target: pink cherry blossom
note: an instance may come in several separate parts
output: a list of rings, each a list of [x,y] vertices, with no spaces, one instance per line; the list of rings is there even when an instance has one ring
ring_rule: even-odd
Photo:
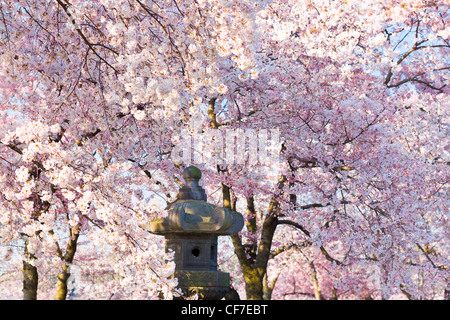
[[[170,299],[179,295],[172,254],[165,252],[163,238],[150,234],[144,226],[151,220],[165,215],[166,204],[172,202],[182,182],[181,172],[186,165],[175,152],[188,136],[196,139],[192,159],[204,174],[201,182],[208,194],[208,201],[242,212],[246,222],[243,231],[220,242],[220,268],[232,275],[232,286],[243,299],[449,299],[448,207],[449,155],[449,9],[447,1],[397,0],[367,1],[290,0],[128,1],[3,0],[0,5],[0,298],[23,298],[24,264],[39,277],[37,299]],[[244,145],[237,162],[218,161],[217,132],[279,133],[278,162],[263,166],[248,155],[254,146]],[[69,290],[57,278],[65,279]]]

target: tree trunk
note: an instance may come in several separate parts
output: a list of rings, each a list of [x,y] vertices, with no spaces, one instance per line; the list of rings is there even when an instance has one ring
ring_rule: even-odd
[[[263,292],[263,277],[265,276],[260,274],[265,272],[259,268],[249,268],[244,273],[244,279],[246,287],[246,296],[247,300],[263,300],[264,297]]]
[[[29,263],[25,261],[23,261],[23,299],[26,300],[36,300],[37,298],[38,279],[38,275],[37,268]]]
[[[310,264],[311,272],[311,279],[312,279],[314,295],[317,300],[323,300],[323,297],[320,288],[319,282],[317,276],[317,272],[314,264],[311,260]]]
[[[270,250],[272,246],[273,235],[278,224],[279,203],[275,197],[270,200],[269,207],[262,226],[260,240],[258,246],[255,240],[248,244],[243,244],[240,236],[236,233],[230,236],[244,276],[245,290],[247,296],[247,300],[260,300],[269,299],[272,295],[273,286],[268,292],[269,287],[263,282],[268,280],[266,276],[267,270],[267,266],[270,256]],[[248,218],[246,222],[248,231],[252,233],[256,233],[256,215],[253,196],[247,197],[247,208]],[[232,205],[230,187],[222,183],[223,206],[232,210]],[[278,187],[281,191],[284,183],[288,180],[283,175],[278,182]],[[218,167],[218,172],[222,171]]]
[[[246,296],[247,300],[271,300],[271,297],[275,281],[271,286],[268,285],[267,278],[267,265],[263,268],[253,267],[243,269],[244,283],[245,281]]]
[[[264,284],[270,252],[273,237],[277,224],[278,219],[274,214],[268,214],[265,219],[263,225],[259,244],[257,248],[257,253],[252,251],[256,250],[256,246],[254,245],[247,246],[251,252],[246,252],[246,247],[242,242],[240,236],[237,234],[233,234],[231,238],[240,264],[244,279],[246,292],[246,296],[247,300],[259,300],[270,299],[272,293],[267,291],[268,287]],[[224,195],[229,195],[226,185]],[[231,203],[227,199],[224,203],[225,204]],[[273,210],[273,203],[271,207]]]
[[[25,244],[24,255],[27,260],[23,260],[23,271],[22,269],[23,277],[23,300],[37,300],[38,278],[38,273],[36,267],[29,262],[35,259],[34,255],[30,254],[28,250],[28,239],[29,238],[25,239]]]
[[[444,291],[444,300],[450,300],[450,282],[448,283],[447,284],[447,285]]]
[[[70,275],[69,271],[69,267],[66,263],[62,269],[63,269],[61,273],[57,276],[57,282],[56,289],[55,300],[65,300],[67,295],[67,280],[69,279]]]
[[[272,293],[275,286],[277,280],[281,272],[278,273],[278,274],[272,282],[273,283],[269,284],[267,273],[264,275],[263,282],[263,300],[271,300]]]
[[[55,300],[65,300],[67,296],[67,282],[70,276],[70,265],[72,264],[74,256],[76,252],[77,246],[77,242],[79,235],[79,224],[70,229],[70,238],[66,248],[66,253],[62,258],[66,264],[63,265],[61,273],[57,276],[57,283],[56,287]]]
[[[273,198],[270,202],[268,210],[262,227],[259,245],[256,245],[256,241],[244,245],[238,233],[234,234],[231,237],[241,268],[244,278],[247,300],[263,300],[272,296],[266,291],[267,287],[264,282],[266,280],[267,267],[273,238],[278,221],[277,215],[279,208],[279,202]],[[252,197],[247,197],[247,207],[250,219],[247,222],[247,227],[250,232],[256,232],[256,214]],[[231,204],[232,204],[230,191],[229,187],[222,183],[223,203],[224,207],[232,209]],[[279,182],[279,188],[285,181],[284,176]]]

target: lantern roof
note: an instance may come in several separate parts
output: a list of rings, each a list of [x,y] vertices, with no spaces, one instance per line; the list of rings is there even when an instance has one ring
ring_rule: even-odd
[[[185,184],[177,194],[177,200],[172,203],[167,207],[168,215],[164,218],[151,221],[149,225],[150,232],[161,235],[177,233],[178,234],[182,233],[197,234],[228,235],[238,232],[242,229],[244,222],[242,215],[237,212],[224,207],[219,207],[206,202],[207,198],[205,190],[198,184],[202,174],[200,170],[194,166],[188,166],[183,172],[183,177]]]

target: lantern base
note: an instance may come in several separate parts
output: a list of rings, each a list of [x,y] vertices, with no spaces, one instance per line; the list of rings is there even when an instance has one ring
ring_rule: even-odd
[[[176,271],[174,276],[178,278],[179,283],[178,287],[181,289],[186,297],[198,294],[199,299],[204,300],[219,300],[223,298],[230,289],[230,278],[228,273],[213,271]]]

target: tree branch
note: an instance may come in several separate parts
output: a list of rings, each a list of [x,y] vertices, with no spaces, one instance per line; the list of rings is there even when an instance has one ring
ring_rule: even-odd
[[[278,220],[278,225],[284,225],[282,224],[289,225],[290,225],[295,227],[303,232],[306,236],[310,237],[310,235],[309,231],[304,228],[304,227],[297,223],[290,220]]]
[[[211,126],[213,129],[217,129],[219,126],[216,119],[216,115],[214,111],[215,105],[217,98],[211,98],[208,105],[208,111],[207,113],[211,120]]]
[[[93,44],[88,40],[79,27],[76,26],[76,22],[72,16],[68,9],[70,4],[66,4],[64,3],[60,0],[56,0],[56,1],[63,9],[74,25],[77,32],[85,43],[89,48],[91,50],[92,50],[95,55],[108,66],[114,70],[117,75],[118,71],[104,58],[96,51]],[[113,52],[117,54],[118,53],[110,49]]]
[[[389,84],[393,77],[392,68],[390,68],[384,82],[388,89],[389,88],[399,87],[399,86],[408,82],[417,82],[425,85],[430,88],[434,90],[441,91],[446,85],[441,86],[443,87],[436,87],[432,85],[428,82],[423,80],[417,79],[418,77],[423,76],[426,72],[422,72],[412,77],[405,79],[401,80],[394,84]],[[428,45],[421,46],[423,43],[428,41],[428,39],[424,39],[415,43],[412,48],[401,56],[397,61],[397,66],[401,63],[412,53],[418,50],[429,48],[450,48],[449,45]],[[444,70],[449,69],[450,67],[442,67],[444,68],[433,69],[432,72]]]
[[[305,241],[303,242],[298,244],[296,243],[290,243],[292,244],[282,246],[273,251],[271,251],[270,256],[271,259],[275,258],[278,255],[291,249],[295,249],[307,247],[311,246],[312,243],[309,241]]]
[[[434,268],[439,269],[445,269],[445,267],[443,266],[437,266],[432,260],[428,254],[428,252],[418,243],[416,243],[416,246],[420,249],[427,259],[431,264]]]
[[[278,220],[277,224],[279,225],[284,224],[293,226],[297,228],[303,232],[303,233],[309,237],[311,237],[309,231],[299,224],[290,220]],[[320,250],[325,257],[328,261],[333,262],[340,266],[344,265],[343,263],[338,260],[337,260],[330,256],[330,255],[327,251],[323,246],[320,246]]]

